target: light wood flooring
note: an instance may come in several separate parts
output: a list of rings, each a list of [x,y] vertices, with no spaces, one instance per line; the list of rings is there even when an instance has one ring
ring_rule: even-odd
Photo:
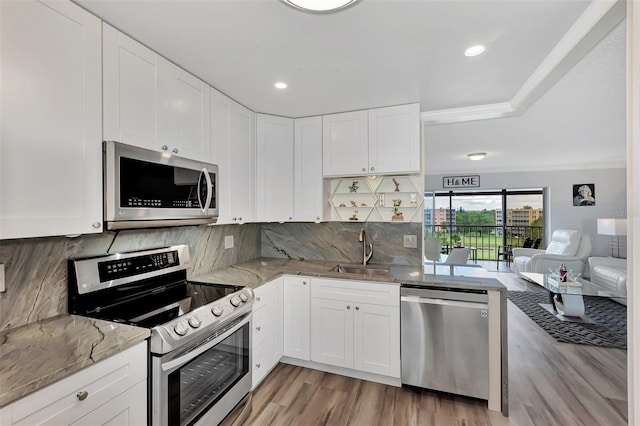
[[[626,368],[626,350],[558,343],[548,335],[514,305],[508,301],[510,417],[505,418],[500,413],[486,410],[486,402],[427,391],[392,387],[280,363],[253,393],[253,411],[245,424],[250,425],[565,425],[627,425]],[[534,290],[538,287],[523,280],[510,273],[499,272],[495,275],[511,290]]]

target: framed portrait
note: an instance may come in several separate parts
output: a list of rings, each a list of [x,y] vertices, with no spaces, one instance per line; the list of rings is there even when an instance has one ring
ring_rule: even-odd
[[[595,184],[591,183],[584,184],[573,184],[573,206],[594,206],[596,201],[595,195]]]

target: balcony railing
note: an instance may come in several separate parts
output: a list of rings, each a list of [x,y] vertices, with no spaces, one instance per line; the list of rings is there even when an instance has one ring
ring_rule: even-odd
[[[518,247],[522,246],[526,238],[530,238],[535,241],[538,237],[544,242],[543,233],[543,228],[540,226],[512,226],[460,225],[456,224],[443,226],[444,225],[429,225],[425,224],[425,236],[436,236],[440,238],[444,247],[454,247],[457,241],[461,241],[463,246],[476,248],[478,260],[495,260],[498,252],[498,247],[509,245],[513,247]],[[539,248],[543,248],[543,243],[541,243]]]

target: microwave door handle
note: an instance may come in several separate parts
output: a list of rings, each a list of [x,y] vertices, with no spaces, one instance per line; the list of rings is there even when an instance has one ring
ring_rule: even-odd
[[[208,214],[208,208],[210,204],[212,197],[212,182],[207,168],[203,168],[199,177],[198,182],[198,188],[200,188],[201,181],[203,174],[207,184],[207,194],[204,206],[200,197],[200,190],[197,191],[198,195],[198,200],[200,204],[202,210],[204,214]]]

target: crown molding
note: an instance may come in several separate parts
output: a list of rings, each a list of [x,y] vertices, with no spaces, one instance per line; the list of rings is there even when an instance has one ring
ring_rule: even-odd
[[[625,18],[626,0],[594,0],[581,15],[515,94],[511,100],[507,102],[441,110],[422,112],[421,117],[422,124],[443,124],[514,116],[521,115],[557,82],[562,78],[567,71],[581,59],[610,31]]]

